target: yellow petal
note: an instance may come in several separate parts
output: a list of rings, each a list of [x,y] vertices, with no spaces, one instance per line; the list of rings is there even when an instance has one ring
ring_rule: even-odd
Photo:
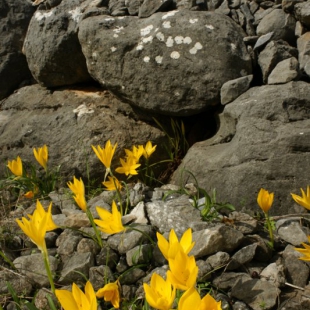
[[[73,297],[72,293],[66,290],[57,290],[56,288],[55,293],[55,294],[61,305],[64,309],[65,310],[72,310],[79,309],[74,298]]]
[[[196,287],[192,287],[186,291],[181,297],[179,301],[178,308],[178,310],[181,310],[200,309],[199,306],[200,308],[201,299],[199,294],[195,288]],[[208,309],[213,309],[211,308],[210,308]]]

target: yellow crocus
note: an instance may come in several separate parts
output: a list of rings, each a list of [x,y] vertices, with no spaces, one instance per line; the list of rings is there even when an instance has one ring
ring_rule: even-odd
[[[37,217],[37,221],[39,218],[40,222],[42,220],[44,216],[47,216],[46,229],[46,231],[51,231],[57,229],[58,227],[54,222],[52,218],[51,210],[52,206],[52,202],[49,204],[47,212],[44,209],[40,201],[38,200],[37,199],[36,206],[36,211],[37,211],[39,216]],[[32,215],[28,215],[28,216],[31,220],[33,216]]]
[[[96,209],[101,220],[99,220],[95,219],[94,222],[98,225],[99,229],[105,233],[109,234],[113,234],[121,232],[125,230],[125,228],[122,223],[121,219],[121,215],[117,208],[115,201],[113,201],[112,204],[112,212],[110,212],[100,207],[96,207]]]
[[[136,162],[138,162],[139,161],[141,156],[142,156],[144,152],[144,148],[143,145],[139,145],[138,147],[134,146],[132,147],[132,151],[131,151],[127,149],[125,149],[125,152],[127,156],[127,158],[134,157]]]
[[[96,296],[99,298],[104,298],[105,301],[111,302],[114,308],[118,309],[119,307],[120,299],[119,286],[119,282],[117,279],[117,281],[110,283],[107,284],[102,288],[97,291]]]
[[[293,248],[297,251],[304,255],[305,256],[303,256],[298,259],[306,261],[310,261],[310,247],[309,245],[305,243],[301,243],[302,246],[304,246],[304,248]],[[308,240],[308,243],[310,243],[310,236],[307,236]]]
[[[178,310],[187,310],[191,309],[200,310],[222,310],[221,303],[221,301],[217,302],[210,294],[208,294],[201,299],[201,298],[195,287],[192,287],[186,291],[181,297],[178,304]]]
[[[37,149],[35,147],[33,150],[34,155],[37,161],[45,170],[47,169],[48,153],[48,148],[45,144],[44,146]]]
[[[64,310],[97,310],[97,302],[96,295],[93,288],[92,284],[88,281],[85,286],[85,293],[73,282],[72,288],[72,292],[65,290],[55,290],[55,294],[61,305]]]
[[[173,303],[176,295],[176,288],[172,286],[171,282],[163,279],[159,274],[153,273],[151,278],[150,285],[144,283],[143,285],[145,293],[145,297],[150,306],[156,309],[163,310],[167,310],[171,309]]]
[[[113,145],[112,145],[110,140],[109,139],[106,143],[104,148],[102,149],[99,145],[96,147],[92,145],[92,148],[95,153],[99,159],[103,164],[106,168],[105,178],[110,173],[111,169],[111,165],[112,159],[114,155],[117,146],[117,142]]]
[[[144,156],[147,160],[151,155],[156,149],[157,145],[155,145],[153,146],[151,141],[148,141],[145,146],[144,149],[143,157]]]
[[[108,191],[121,190],[122,186],[118,179],[114,177],[108,176],[109,181],[102,182],[102,183],[106,188]]]
[[[180,247],[184,250],[185,254],[187,254],[191,251],[195,244],[195,242],[192,242],[192,232],[191,228],[190,228],[185,231],[180,240],[180,243],[179,241],[174,230],[175,229],[171,229],[169,236],[169,242],[164,238],[165,237],[158,232],[157,231],[158,246],[164,257],[168,260],[171,258],[175,258],[176,255],[180,248]]]
[[[196,280],[198,275],[198,268],[194,256],[188,256],[181,247],[176,255],[174,259],[169,259],[169,264],[170,270],[167,271],[167,278],[177,289],[186,290],[190,288],[196,284]]]
[[[307,186],[307,192],[306,194],[302,188],[301,189],[302,196],[299,196],[295,194],[291,193],[292,198],[296,201],[295,202],[309,210],[310,210],[310,186]]]
[[[139,164],[137,164],[135,157],[127,157],[126,161],[121,158],[120,159],[121,164],[122,166],[115,169],[115,171],[121,174],[125,174],[126,176],[131,175],[136,175],[139,173],[135,170],[141,165]]]
[[[23,172],[22,159],[18,156],[16,160],[8,161],[7,167],[9,168],[12,173],[16,176],[22,176]]]
[[[266,213],[268,212],[272,205],[274,198],[274,193],[270,193],[266,190],[262,188],[261,188],[258,194],[257,201],[258,204],[262,210]]]
[[[42,217],[38,210],[36,209],[32,215],[31,215],[29,220],[24,217],[23,216],[22,220],[17,219],[16,221],[24,233],[30,238],[32,242],[36,244],[37,246],[41,251],[42,252],[47,253],[46,245],[45,240],[45,236],[47,229],[48,222],[48,218],[50,215],[50,213],[47,213]]]
[[[71,191],[73,192],[74,196],[75,197],[73,197],[79,207],[85,212],[87,208],[87,203],[85,199],[85,189],[84,184],[81,178],[79,179],[81,180],[76,179],[74,175],[73,184],[72,182],[68,182],[67,184]]]

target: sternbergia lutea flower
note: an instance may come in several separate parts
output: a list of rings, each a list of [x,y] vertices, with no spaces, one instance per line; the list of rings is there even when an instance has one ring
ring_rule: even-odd
[[[87,208],[87,203],[85,199],[85,189],[84,184],[81,178],[79,179],[81,180],[76,179],[74,175],[73,184],[72,182],[68,182],[67,184],[70,189],[73,193],[74,195],[73,197],[79,207],[85,212]]]
[[[120,157],[121,167],[116,168],[115,171],[121,174],[125,174],[126,176],[131,175],[137,175],[138,173],[136,170],[137,168],[141,166],[141,164],[138,164],[135,157],[131,156],[132,157],[127,157],[125,161],[121,158]]]
[[[7,166],[10,170],[15,176],[22,176],[23,172],[22,161],[20,157],[18,156],[16,160],[8,161],[8,162]]]
[[[301,196],[291,193],[292,198],[294,199],[296,203],[304,207],[309,210],[310,210],[310,186],[307,186],[307,192],[306,194],[302,188],[301,189],[302,196]]]
[[[186,291],[181,297],[178,304],[178,310],[191,310],[189,309],[198,310],[222,310],[221,303],[221,301],[217,302],[210,294],[205,295],[201,300],[200,294],[197,291],[195,287],[192,287]]]
[[[115,201],[113,201],[112,204],[112,212],[110,212],[100,207],[96,207],[96,209],[101,220],[99,220],[95,219],[94,221],[98,226],[101,231],[108,234],[113,234],[121,232],[125,230],[125,228],[122,223],[121,218],[121,214],[118,210]]]
[[[301,259],[299,260],[310,261],[310,245],[305,243],[301,243],[302,246],[304,246],[304,248],[293,248],[297,251],[302,254],[304,255],[298,259]],[[310,236],[307,236],[308,240],[308,243],[310,243]]]
[[[196,284],[196,280],[198,275],[198,268],[196,264],[195,257],[187,255],[182,248],[180,248],[174,259],[169,259],[168,261],[170,270],[167,271],[167,278],[172,284],[174,286],[178,289],[182,290],[186,290],[190,288]]]
[[[118,179],[115,177],[108,176],[109,181],[102,182],[102,183],[106,188],[106,190],[111,191],[117,190],[120,191],[122,187],[122,186]]]
[[[120,299],[119,286],[119,282],[118,280],[114,282],[112,282],[107,284],[102,288],[97,291],[96,296],[99,298],[104,298],[105,301],[111,302],[114,308],[118,309],[119,307]]]
[[[261,188],[258,194],[257,201],[258,204],[262,210],[266,213],[268,212],[272,205],[274,197],[274,193],[270,193],[266,190],[262,188]]]
[[[191,228],[190,228],[185,231],[180,240],[180,243],[179,241],[174,230],[175,229],[171,229],[169,236],[169,241],[166,240],[164,236],[157,232],[158,246],[160,250],[166,259],[168,260],[171,258],[175,258],[176,255],[180,248],[182,248],[185,253],[186,254],[187,254],[191,251],[195,244],[195,242],[192,242],[192,232]]]
[[[72,292],[65,290],[61,290],[59,289],[55,290],[55,294],[61,305],[64,310],[97,310],[97,299],[92,284],[88,281],[85,286],[85,294],[74,282],[72,285]]]
[[[45,170],[47,169],[48,155],[48,148],[45,144],[44,146],[37,149],[35,147],[33,150],[34,155],[37,161]]]
[[[176,288],[172,286],[171,282],[163,279],[159,274],[153,273],[151,278],[150,285],[144,283],[143,285],[145,293],[145,297],[150,306],[156,309],[163,310],[167,310],[171,309],[173,303],[176,295]]]
[[[154,152],[155,152],[157,145],[155,145],[153,146],[151,141],[148,141],[145,146],[144,149],[143,155],[147,160],[153,153]]]

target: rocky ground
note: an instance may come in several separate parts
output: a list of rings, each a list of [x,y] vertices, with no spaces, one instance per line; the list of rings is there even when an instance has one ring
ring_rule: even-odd
[[[211,289],[213,296],[222,301],[222,309],[252,309],[256,310],[267,309],[310,309],[309,264],[298,259],[301,255],[293,248],[308,240],[310,218],[300,206],[300,214],[275,217],[275,246],[273,251],[268,245],[268,234],[264,228],[264,220],[257,205],[257,216],[235,211],[223,212],[212,220],[202,221],[200,212],[205,206],[205,198],[195,199],[193,195],[198,193],[193,185],[187,186],[187,194],[174,185],[167,185],[152,190],[138,183],[130,191],[130,212],[122,218],[124,224],[139,230],[128,230],[124,233],[109,236],[102,233],[104,244],[101,249],[87,234],[93,235],[87,216],[74,204],[66,188],[50,193],[49,197],[53,203],[53,219],[60,228],[52,232],[47,232],[46,238],[52,270],[55,275],[56,288],[69,286],[74,282],[80,284],[85,283],[85,277],[90,279],[95,289],[102,287],[105,279],[113,282],[119,276],[122,293],[122,309],[130,309],[130,301],[143,299],[142,282],[149,282],[152,272],[156,272],[164,276],[167,270],[167,263],[156,245],[151,244],[148,235],[156,242],[155,232],[158,231],[167,236],[173,227],[179,237],[190,226],[193,232],[193,239],[196,243],[191,253],[196,259],[199,269],[198,282],[206,291]],[[49,283],[45,273],[42,257],[33,243],[22,234],[14,220],[33,212],[35,205],[28,201],[11,210],[6,220],[2,220],[1,229],[1,250],[13,263],[15,269],[2,259],[1,263],[0,284],[1,303],[5,309],[17,309],[8,294],[6,282],[10,282],[19,295],[27,297],[35,295],[35,305],[40,309],[48,309],[46,297],[48,291]],[[94,217],[98,217],[95,207],[100,206],[109,210],[114,193],[105,191],[88,201],[88,205]],[[101,304],[102,309],[110,309],[107,305]],[[50,201],[41,201],[45,207]]]

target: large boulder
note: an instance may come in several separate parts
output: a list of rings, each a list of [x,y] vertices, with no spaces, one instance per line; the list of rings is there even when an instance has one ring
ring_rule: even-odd
[[[61,166],[61,172],[65,181],[74,175],[86,178],[87,170],[92,179],[102,181],[104,174],[104,168],[91,149],[91,145],[99,145],[103,146],[108,139],[113,143],[118,143],[114,164],[119,166],[119,157],[124,155],[123,147],[129,148],[133,145],[142,144],[149,140],[158,145],[158,150],[154,156],[163,153],[160,145],[164,143],[164,136],[161,131],[141,121],[136,121],[129,106],[120,102],[112,96],[108,92],[93,88],[70,88],[50,91],[38,85],[34,85],[22,88],[2,102],[0,113],[0,154],[1,160],[0,175],[4,175],[7,161],[14,159],[19,155],[23,161],[35,164],[32,148],[42,147],[45,143],[49,148],[49,167]]]
[[[310,144],[310,84],[299,81],[277,86],[271,85],[252,88],[225,107],[224,112],[219,116],[220,122],[218,132],[212,139],[197,143],[189,150],[182,163],[173,176],[173,181],[178,184],[182,180],[189,181],[190,175],[186,177],[186,170],[190,171],[196,178],[200,186],[208,191],[216,187],[219,202],[229,201],[239,209],[243,207],[249,210],[259,210],[256,200],[258,191],[262,187],[275,193],[274,205],[269,212],[276,214],[284,214],[296,212],[290,192],[301,194],[299,188],[309,186]],[[296,210],[303,211],[302,206]]]
[[[74,84],[87,81],[92,79],[87,72],[86,61],[79,43],[77,33],[77,27],[83,11],[91,1],[75,0],[63,0],[58,6],[48,9],[42,8],[36,11],[30,23],[24,45],[24,51],[32,74],[39,84],[46,87],[54,87]]]
[[[4,98],[15,90],[23,81],[32,79],[25,56],[22,53],[22,48],[28,25],[35,10],[30,1],[24,0],[0,0],[0,42],[1,40],[0,49],[0,100]]]
[[[133,17],[124,17],[114,18],[110,16],[96,16],[85,19],[79,24],[79,38],[87,63],[88,69],[92,77],[117,96],[132,105],[151,112],[177,116],[186,116],[198,113],[220,102],[220,90],[223,84],[230,80],[251,74],[251,60],[243,41],[243,30],[229,18],[223,15],[212,12],[196,12],[184,10],[164,13],[156,13],[145,19],[140,19]]]

